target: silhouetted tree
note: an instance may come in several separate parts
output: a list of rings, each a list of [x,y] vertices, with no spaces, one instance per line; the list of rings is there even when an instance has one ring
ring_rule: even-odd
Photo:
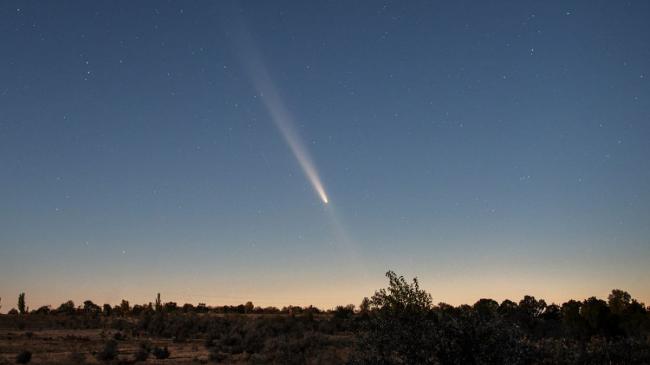
[[[498,315],[499,305],[497,302],[491,299],[481,299],[474,304],[473,308],[482,319],[491,319]]]
[[[345,320],[351,318],[354,314],[354,310],[355,306],[352,304],[348,304],[350,305],[342,306],[336,306],[334,310],[333,311],[333,317],[336,319],[341,320]]]
[[[608,297],[608,303],[609,309],[613,314],[620,315],[624,314],[626,310],[631,303],[631,295],[623,290],[614,289]]]
[[[131,309],[130,302],[124,299],[122,299],[119,305],[114,306],[112,310],[112,313],[118,316],[126,316],[131,314]]]
[[[368,297],[364,297],[362,301],[359,306],[359,313],[363,315],[367,315],[370,310],[370,300]]]
[[[615,288],[608,297],[608,305],[610,313],[610,320],[615,328],[616,334],[634,337],[640,337],[644,326],[650,320],[647,315],[647,311],[644,305],[633,299],[629,293]]]
[[[190,313],[194,312],[194,306],[192,305],[193,304],[187,303],[182,306],[182,311],[185,313]]]
[[[249,301],[245,303],[244,308],[245,313],[252,313],[254,309],[254,306],[252,302],[250,301]]]
[[[97,315],[101,312],[101,308],[90,300],[86,300],[83,305],[83,309],[84,313],[93,315]]]
[[[198,304],[195,309],[196,312],[199,313],[206,313],[210,310],[209,309],[205,303],[198,303]]]
[[[170,313],[174,312],[178,310],[178,307],[176,302],[166,302],[163,307],[164,311],[168,313]]]
[[[62,314],[70,315],[75,314],[75,306],[74,301],[70,300],[68,301],[63,303],[57,308],[56,312]]]
[[[517,319],[519,323],[528,333],[535,334],[537,328],[540,323],[540,317],[546,308],[546,304],[544,300],[537,300],[535,297],[526,295],[518,304],[517,315]]]
[[[42,315],[46,315],[50,313],[51,311],[51,309],[49,305],[44,305],[46,306],[42,306],[32,312],[32,313]]]
[[[18,310],[21,315],[26,313],[25,295],[24,291],[23,293],[20,293],[18,299]]]
[[[162,304],[160,296],[160,292],[159,294],[158,292],[155,300],[154,309],[157,313],[158,312],[162,311]]]
[[[497,311],[504,319],[511,320],[515,320],[517,316],[518,311],[518,307],[517,304],[510,300],[506,299],[500,304]]]
[[[373,314],[366,323],[365,329],[360,344],[363,356],[363,361],[367,363],[383,363],[426,364],[433,363],[433,348],[435,333],[430,312],[432,305],[431,296],[419,287],[418,279],[414,278],[411,284],[407,283],[403,276],[397,276],[393,271],[387,271],[386,276],[389,280],[389,288],[377,290],[370,300],[370,307]]]
[[[104,304],[102,310],[103,315],[108,317],[109,316],[112,314],[112,308],[110,304]]]
[[[604,335],[606,336],[611,334],[610,317],[610,311],[606,302],[595,297],[590,297],[581,304],[580,313],[586,322],[589,335]]]

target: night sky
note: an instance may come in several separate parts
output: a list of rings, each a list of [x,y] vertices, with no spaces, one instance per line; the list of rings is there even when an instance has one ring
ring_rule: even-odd
[[[602,298],[616,287],[643,301],[650,301],[650,1],[579,1],[252,1],[240,2],[85,1],[1,2],[0,9],[0,293],[3,313],[13,307],[18,293],[25,291],[30,308],[67,300],[117,303],[123,297],[134,303],[151,302],[156,294],[179,303],[238,304],[250,300],[260,306],[357,304],[385,284],[385,270],[418,277],[435,302],[470,303],[484,297],[519,300],[525,293],[557,302],[596,295]]]

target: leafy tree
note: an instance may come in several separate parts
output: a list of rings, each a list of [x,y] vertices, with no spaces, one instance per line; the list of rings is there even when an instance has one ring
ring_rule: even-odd
[[[86,300],[83,305],[83,309],[86,314],[90,314],[95,315],[99,314],[101,312],[101,308],[90,300]]]
[[[610,318],[610,311],[606,302],[595,297],[590,297],[582,303],[580,310],[581,316],[585,319],[590,335],[594,335],[598,334],[603,335],[607,335],[611,334],[611,329],[609,320]]]
[[[107,317],[111,315],[113,310],[110,304],[104,304],[102,308],[102,311],[103,315]]]
[[[209,310],[208,306],[204,303],[197,303],[199,304],[195,307],[195,311],[198,313],[207,313]]]
[[[129,301],[123,299],[120,304],[119,308],[122,315],[129,315],[131,310],[130,304]]]
[[[575,300],[570,300],[562,304],[561,308],[562,324],[566,335],[571,338],[584,338],[587,334],[587,323],[580,313],[581,311],[582,303]]]
[[[57,309],[57,313],[65,314],[70,315],[75,314],[75,306],[74,301],[70,300],[66,302],[61,304]]]
[[[249,301],[245,303],[244,308],[245,313],[252,313],[254,309],[254,306],[252,302],[250,301]]]
[[[187,303],[182,306],[182,311],[185,313],[190,313],[194,312],[194,308],[195,309],[193,305],[189,303]]]
[[[498,314],[499,304],[495,301],[491,299],[481,299],[474,304],[473,308],[481,318],[486,319],[495,318]]]
[[[360,314],[365,315],[370,311],[370,299],[366,297],[364,297],[360,305],[359,306],[359,310]]]
[[[622,290],[614,289],[608,297],[608,306],[611,313],[610,320],[616,330],[616,334],[634,337],[638,337],[642,336],[643,327],[647,324],[649,320],[645,306],[632,298],[630,294]]]
[[[623,314],[631,303],[631,295],[623,290],[614,289],[608,297],[608,304],[610,311],[614,314],[620,315]]]
[[[354,314],[354,310],[355,306],[352,304],[348,304],[350,305],[342,306],[337,306],[333,312],[334,314],[334,318],[339,319],[347,319],[351,318]]]
[[[515,320],[517,316],[518,311],[518,307],[516,303],[510,300],[506,299],[500,304],[498,309],[497,311],[502,317],[503,318],[509,320]]]
[[[20,293],[18,299],[18,310],[21,315],[26,313],[25,295],[24,291],[23,293]]]
[[[174,312],[178,310],[178,307],[176,302],[166,302],[163,306],[164,311],[169,313]]]
[[[516,317],[518,322],[528,333],[537,335],[538,328],[541,322],[540,317],[544,312],[547,306],[544,299],[538,300],[533,296],[526,295],[518,304],[517,315]]]
[[[42,315],[46,315],[50,313],[51,311],[51,309],[49,305],[44,305],[46,306],[42,306],[37,309],[32,311],[32,313]]]
[[[386,276],[389,280],[389,288],[377,290],[370,300],[370,308],[373,314],[366,323],[366,327],[360,344],[364,363],[383,363],[426,364],[433,363],[432,350],[435,334],[431,315],[432,301],[431,296],[419,287],[419,283],[416,277],[409,285],[403,276],[397,276],[393,271],[387,271]]]

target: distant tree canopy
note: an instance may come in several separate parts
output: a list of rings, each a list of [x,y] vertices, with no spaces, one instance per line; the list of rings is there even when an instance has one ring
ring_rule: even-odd
[[[62,314],[66,314],[71,315],[76,313],[74,301],[70,300],[68,301],[63,303],[57,308],[56,312]]]
[[[163,302],[159,293],[152,303],[132,305],[125,300],[113,307],[109,304],[100,306],[87,299],[79,308],[70,300],[53,309],[45,305],[28,314],[24,292],[18,297],[18,310],[12,309],[7,316],[0,316],[0,321],[13,323],[19,329],[25,329],[32,317],[39,323],[49,323],[66,328],[111,328],[137,336],[141,333],[182,341],[189,338],[204,337],[212,360],[224,361],[224,351],[234,354],[256,353],[265,349],[279,356],[277,363],[304,363],[308,346],[321,346],[324,336],[316,341],[312,334],[352,336],[357,347],[350,359],[350,364],[633,364],[650,363],[650,310],[626,292],[615,288],[605,301],[594,296],[581,301],[571,300],[559,305],[527,295],[517,302],[506,299],[500,303],[488,298],[480,299],[472,305],[453,306],[443,303],[433,304],[432,296],[421,288],[417,277],[410,282],[390,270],[387,274],[388,286],[363,299],[358,309],[352,304],[339,306],[327,311],[311,306],[257,307],[250,301],[237,305],[209,306],[204,303],[179,305],[174,301]],[[115,360],[116,349],[111,341],[97,356],[103,361]],[[150,352],[142,350],[139,358],[146,358]],[[294,345],[280,342],[290,339]],[[303,354],[297,357],[290,354],[297,352]],[[165,351],[158,353],[163,359]]]
[[[518,303],[508,300],[498,303],[491,299],[481,299],[472,306],[466,305],[455,307],[443,303],[433,306],[431,296],[420,288],[416,278],[410,283],[390,270],[386,275],[389,282],[387,288],[378,290],[363,306],[367,306],[367,318],[360,328],[359,350],[353,362],[360,364],[490,364],[494,363],[515,364],[572,364],[593,363],[626,364],[650,362],[650,313],[645,305],[631,298],[629,293],[617,289],[612,291],[607,302],[593,297],[580,301],[571,300],[559,306],[527,295]]]

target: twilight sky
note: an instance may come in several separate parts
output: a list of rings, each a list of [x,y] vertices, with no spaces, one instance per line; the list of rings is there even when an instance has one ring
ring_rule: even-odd
[[[356,304],[385,284],[385,270],[418,277],[436,302],[471,303],[482,297],[519,300],[526,293],[554,301],[605,295],[615,287],[650,303],[650,3],[645,1],[584,1],[392,1],[163,2],[159,1],[71,2],[1,2],[0,13],[0,292],[3,313],[14,306],[18,293],[25,290],[29,307],[75,300],[149,302],[160,291],[164,300],[207,304],[308,305]],[[330,202],[325,205],[313,181],[319,181]]]

